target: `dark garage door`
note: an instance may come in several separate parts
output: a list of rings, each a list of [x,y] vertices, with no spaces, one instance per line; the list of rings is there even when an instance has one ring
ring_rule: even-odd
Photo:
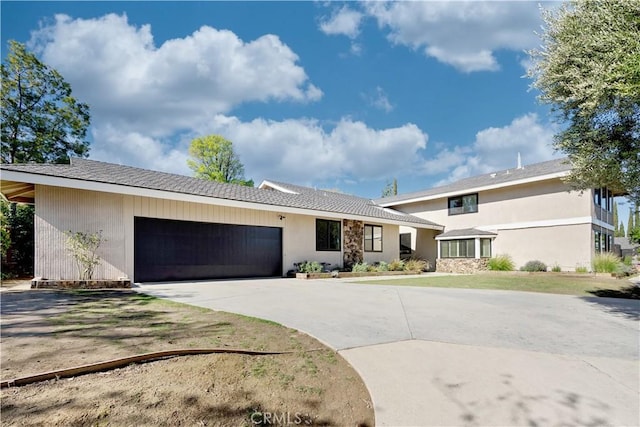
[[[135,217],[134,224],[134,278],[135,282],[186,280],[224,278],[269,277],[282,276],[282,235],[281,228],[273,227],[248,226]]]

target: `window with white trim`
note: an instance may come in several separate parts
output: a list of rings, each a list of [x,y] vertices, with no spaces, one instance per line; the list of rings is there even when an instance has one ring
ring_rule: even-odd
[[[440,254],[441,258],[475,258],[475,239],[460,239],[458,240],[444,240],[440,241],[440,247],[441,251]]]
[[[473,193],[475,194],[471,194],[454,197],[450,197],[448,200],[448,215],[456,215],[470,213],[474,213],[478,212],[478,193]]]
[[[365,252],[382,252],[383,229],[382,226],[372,225],[364,225],[364,248]]]

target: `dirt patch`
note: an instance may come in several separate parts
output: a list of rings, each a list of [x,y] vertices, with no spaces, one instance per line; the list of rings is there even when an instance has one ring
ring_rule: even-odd
[[[359,376],[342,357],[307,335],[268,321],[174,303],[129,291],[46,291],[2,292],[2,380],[6,379],[159,350],[214,347],[272,351],[294,351],[289,354],[265,356],[222,354],[181,357],[134,365],[106,372],[50,381],[2,390],[1,412],[3,425],[239,425],[374,425],[374,415],[369,395]]]

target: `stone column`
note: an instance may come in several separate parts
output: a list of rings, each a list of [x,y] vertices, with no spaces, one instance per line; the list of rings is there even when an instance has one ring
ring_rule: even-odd
[[[344,268],[349,269],[355,264],[363,262],[364,230],[364,223],[360,221],[350,220],[345,219],[343,222],[343,258]]]

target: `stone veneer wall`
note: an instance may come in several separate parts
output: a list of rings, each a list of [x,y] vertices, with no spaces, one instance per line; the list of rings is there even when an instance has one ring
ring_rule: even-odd
[[[469,274],[488,270],[488,264],[489,258],[482,258],[478,259],[472,258],[440,258],[436,260],[436,272],[458,273],[465,274]]]
[[[344,268],[351,268],[354,264],[363,262],[364,229],[364,223],[360,221],[350,220],[345,219],[343,222],[343,258]]]

